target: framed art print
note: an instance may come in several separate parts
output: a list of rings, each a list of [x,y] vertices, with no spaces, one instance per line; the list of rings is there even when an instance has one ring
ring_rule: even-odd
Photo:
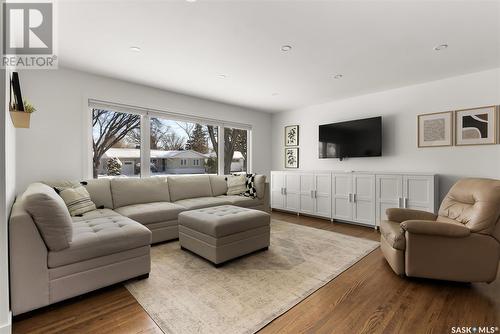
[[[289,126],[285,126],[285,146],[298,146],[299,144],[299,126],[297,125],[293,125]]]
[[[455,111],[455,143],[457,146],[470,145],[476,145],[495,144],[497,140],[497,123],[496,106],[487,106],[483,107],[460,110]]]
[[[449,111],[450,112],[442,112],[418,115],[418,147],[432,147],[453,146],[453,112]]]
[[[293,148],[285,148],[285,168],[298,168],[299,166],[299,148],[295,147]]]

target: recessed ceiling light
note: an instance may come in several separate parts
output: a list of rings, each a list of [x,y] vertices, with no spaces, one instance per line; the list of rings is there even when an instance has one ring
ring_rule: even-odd
[[[280,94],[278,93],[272,93],[272,96],[278,96]]]
[[[281,47],[281,51],[286,52],[290,51],[292,48],[292,46],[288,45],[284,45]]]
[[[198,0],[186,0],[186,2],[188,2],[193,3],[197,1]]]
[[[434,49],[436,51],[440,51],[445,49],[448,48],[448,44],[440,44],[442,45],[435,46]]]
[[[343,75],[341,74],[337,74],[333,76],[333,78],[338,80],[339,79],[343,78]]]
[[[132,46],[131,45],[130,50],[136,52],[141,52],[142,50],[140,47],[136,46]]]
[[[224,74],[220,74],[216,76],[221,79],[225,79],[227,76]]]

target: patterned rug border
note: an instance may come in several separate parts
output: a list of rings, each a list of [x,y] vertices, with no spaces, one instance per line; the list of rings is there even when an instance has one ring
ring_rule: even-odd
[[[337,232],[325,230],[309,226],[306,226],[292,223],[277,219],[271,219],[282,223],[293,224],[297,226],[325,231],[341,235],[344,237],[362,240],[375,243],[372,249],[368,250],[353,260],[355,261],[341,269],[341,271],[338,275],[333,274],[327,277],[324,282],[320,282],[317,286],[304,293],[302,296],[298,297],[293,301],[289,303],[289,305],[285,306],[267,319],[256,325],[257,329],[246,333],[255,333],[262,329],[300,303],[329,283],[347,271],[347,270],[355,265],[364,258],[380,247],[380,243],[372,240],[343,234]]]
[[[285,306],[278,310],[255,326],[255,329],[244,332],[241,334],[253,334],[258,332],[290,310],[291,309],[325,286],[336,278],[340,276],[364,258],[380,247],[380,243],[378,241],[347,235],[333,231],[325,230],[313,227],[293,223],[278,219],[272,219],[272,220],[280,223],[291,224],[299,228],[320,230],[336,234],[349,239],[350,238],[366,241],[374,245],[354,259],[352,263],[347,265],[342,268],[340,273],[331,275],[317,285],[296,298]],[[153,322],[155,323],[162,333],[167,334],[152,314],[151,315],[143,304],[135,297],[130,289],[129,290],[126,283],[125,288],[129,291],[141,307],[148,315]],[[178,240],[172,240],[166,242],[178,242]],[[164,244],[162,242],[158,245]]]

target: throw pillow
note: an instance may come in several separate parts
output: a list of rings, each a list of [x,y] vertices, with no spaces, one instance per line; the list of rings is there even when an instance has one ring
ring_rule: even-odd
[[[246,176],[243,174],[239,175],[235,175],[227,176],[226,179],[228,188],[227,193],[227,195],[239,195],[245,192],[246,190]]]
[[[246,183],[245,181],[246,188],[245,192],[242,195],[247,197],[256,198],[257,194],[255,186],[255,178],[256,174],[246,174]]]
[[[96,210],[96,206],[91,200],[90,196],[88,192],[84,186],[76,186],[78,187],[62,188],[54,188],[64,201],[69,211],[71,216],[81,215],[87,212],[91,211]]]

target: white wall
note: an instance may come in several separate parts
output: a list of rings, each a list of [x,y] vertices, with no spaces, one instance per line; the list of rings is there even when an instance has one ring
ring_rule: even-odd
[[[11,318],[9,302],[9,282],[8,259],[8,218],[10,214],[10,209],[15,198],[15,190],[16,186],[15,181],[15,132],[8,111],[9,81],[9,76],[4,69],[0,73],[0,104],[3,111],[0,117],[0,161],[4,162],[0,167],[0,265],[0,334],[11,333]]]
[[[300,124],[300,169],[333,170],[354,170],[432,172],[440,174],[440,192],[442,198],[454,181],[460,177],[469,176],[500,178],[500,145],[469,146],[465,147],[417,148],[416,137],[417,126],[416,122],[417,114],[429,113],[490,105],[500,104],[500,68],[446,79],[332,102],[277,114],[273,118],[272,131],[273,157],[272,166],[273,170],[284,170],[284,125]],[[378,157],[345,159],[342,163],[337,159],[318,159],[318,126],[322,124],[375,116],[383,117],[383,157]]]
[[[253,172],[268,174],[271,167],[271,148],[269,144],[271,129],[271,115],[266,113],[171,92],[68,69],[60,69],[51,71],[25,71],[19,74],[24,96],[37,107],[37,112],[32,115],[30,130],[17,131],[17,181],[18,193],[23,191],[29,183],[39,180],[62,179],[81,179],[84,175],[84,128],[85,98],[95,98],[107,101],[175,112],[253,125]]]

